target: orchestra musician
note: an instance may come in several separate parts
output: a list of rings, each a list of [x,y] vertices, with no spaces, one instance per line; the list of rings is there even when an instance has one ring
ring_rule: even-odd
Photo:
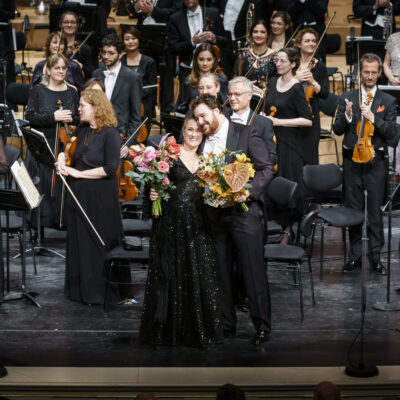
[[[68,166],[66,154],[63,152],[59,154],[57,164],[59,173],[69,178],[70,187],[106,246],[103,246],[76,204],[68,194],[66,201],[65,212],[65,218],[67,225],[67,241],[65,291],[66,296],[72,300],[87,304],[103,304],[105,297],[104,265],[106,256],[109,250],[121,243],[123,235],[116,176],[116,171],[119,164],[121,140],[117,127],[117,119],[112,106],[102,90],[87,89],[81,94],[79,109],[80,121],[87,124],[78,128],[75,133],[78,140],[77,148],[73,156],[73,166]],[[130,290],[124,294],[110,287],[112,301],[116,302],[126,297],[131,297]],[[130,274],[126,273],[122,280],[130,283]]]
[[[295,48],[283,48],[276,54],[275,59],[278,77],[271,78],[268,83],[268,90],[265,100],[265,113],[268,115],[273,107],[277,107],[275,116],[267,116],[272,121],[277,142],[276,146],[278,158],[277,176],[281,176],[298,183],[296,194],[287,209],[274,211],[274,218],[282,225],[282,232],[278,239],[279,243],[286,244],[292,242],[295,236],[291,226],[304,214],[303,193],[303,178],[302,173],[304,164],[302,154],[302,148],[301,144],[303,128],[312,126],[312,115],[306,100],[303,88],[295,76],[300,63],[298,52]]]
[[[67,41],[65,36],[63,35],[60,42],[60,32],[51,32],[46,42],[45,47],[45,59],[38,62],[35,67],[33,72],[32,83],[34,85],[40,83],[41,79],[42,79],[48,57],[52,54],[56,54],[58,52],[66,56],[67,46]],[[66,77],[66,81],[77,88],[79,94],[84,84],[84,81],[80,64],[74,59],[68,61]]]
[[[327,70],[324,64],[316,58],[311,59],[316,48],[319,37],[317,32],[312,28],[303,28],[296,36],[294,46],[299,49],[300,55],[300,65],[296,72],[296,77],[303,85],[307,101],[311,107],[313,120],[312,126],[308,128],[304,128],[304,132],[302,141],[303,157],[305,164],[317,165],[319,162],[318,154],[320,135],[320,109],[318,100],[327,98],[329,93],[329,82]]]
[[[276,75],[276,70],[273,58],[275,51],[268,47],[267,42],[268,32],[266,20],[258,20],[251,26],[250,33],[251,40],[248,48],[242,49],[239,53],[234,71],[235,76],[247,75],[256,87],[263,89],[266,87],[269,78]],[[255,68],[248,76],[248,72],[253,67]]]
[[[219,73],[217,56],[213,47],[214,46],[206,42],[199,45],[196,49],[193,56],[193,66],[189,75],[180,86],[178,98],[176,104],[175,111],[185,114],[188,110],[189,102],[199,95],[198,86],[201,76],[207,73],[213,73],[218,75],[220,86],[220,98],[224,103],[227,98],[228,86],[228,81],[222,73]]]
[[[286,44],[290,38],[292,34],[292,21],[290,15],[285,11],[276,11],[273,15],[270,22],[270,27],[267,42],[267,44],[272,50],[277,51],[282,48],[284,48]],[[292,43],[288,43],[287,46],[292,48]]]
[[[30,93],[25,115],[31,127],[35,128],[44,133],[48,141],[51,148],[54,149],[56,141],[57,124],[72,123],[78,121],[78,104],[79,100],[77,90],[65,81],[68,62],[66,58],[63,54],[53,54],[47,59],[45,72],[41,83],[33,86]],[[60,224],[61,190],[61,183],[59,179],[55,179],[55,185],[54,198],[51,197],[53,176],[52,169],[41,164],[38,172],[37,165],[32,155],[28,152],[27,159],[27,166],[28,170],[32,176],[39,176],[40,180],[39,187],[39,192],[45,195],[40,207],[41,219],[41,227],[48,227],[59,228]],[[61,99],[61,106],[57,103]],[[34,223],[37,218],[33,218]]]
[[[118,123],[118,129],[125,137],[129,137],[139,126],[141,122],[142,85],[140,75],[126,67],[120,61],[120,56],[123,48],[122,39],[115,34],[109,34],[103,38],[102,42],[101,53],[104,64],[93,72],[93,77],[103,80],[106,91],[107,98],[111,101],[117,117]],[[125,146],[122,156],[126,157],[128,150]]]
[[[220,17],[217,8],[201,7],[198,0],[183,0],[183,6],[180,11],[171,15],[168,27],[168,44],[173,54],[179,57],[179,80],[181,84],[191,71],[194,50],[198,45],[205,42],[209,42],[220,47],[224,46],[224,33]]]
[[[368,232],[370,257],[374,271],[384,276],[387,272],[380,259],[380,253],[384,244],[384,233],[381,206],[384,200],[387,171],[385,156],[387,152],[387,143],[396,136],[397,128],[396,121],[397,109],[396,100],[391,96],[378,89],[376,83],[382,71],[382,62],[378,55],[367,53],[362,56],[359,63],[361,79],[361,106],[358,90],[346,92],[341,99],[333,127],[334,134],[344,135],[343,146],[343,165],[345,200],[345,206],[361,210],[364,210],[364,191],[367,190]],[[353,160],[353,152],[357,142],[357,124],[362,116],[373,124],[373,137],[371,138],[374,154],[373,161],[366,163],[358,163]],[[348,272],[361,268],[362,232],[362,225],[355,227],[349,227],[350,245],[349,263],[343,268],[343,272]],[[364,104],[366,99],[373,96],[372,103],[368,106]]]
[[[129,10],[132,18],[137,18],[138,22],[137,23],[138,25],[145,24],[168,23],[170,16],[174,13],[179,11],[181,6],[181,0],[138,0],[133,5],[130,1]]]
[[[143,86],[156,85],[157,83],[157,67],[155,61],[150,57],[141,53],[139,47],[142,40],[142,36],[139,30],[135,26],[130,26],[124,31],[122,36],[126,53],[122,56],[120,60],[123,65],[140,74]],[[144,110],[143,117],[148,119],[146,124],[148,132],[150,132],[153,112],[157,99],[157,87],[151,88],[142,88],[142,101]]]
[[[61,15],[59,24],[60,28],[65,36],[67,40],[67,56],[71,57],[75,49],[75,47],[81,44],[81,41],[77,39],[77,34],[79,26],[79,17],[75,12],[71,11],[66,11]],[[85,75],[86,80],[90,78],[93,71],[97,65],[96,60],[93,54],[93,49],[86,43],[84,43],[74,57],[79,63]]]

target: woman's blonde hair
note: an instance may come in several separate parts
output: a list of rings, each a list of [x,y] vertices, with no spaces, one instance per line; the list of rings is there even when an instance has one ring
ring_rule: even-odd
[[[49,69],[53,68],[60,60],[63,60],[66,68],[68,65],[68,61],[65,55],[60,53],[56,54],[53,54],[48,57],[46,63],[46,70],[42,77],[41,83],[45,86],[47,87],[49,84],[50,80],[49,75],[48,73]]]
[[[108,99],[103,91],[94,89],[86,89],[81,93],[81,97],[89,104],[94,108],[94,116],[96,127],[97,132],[100,132],[103,128],[116,127],[117,125],[117,120],[115,112],[111,103]]]

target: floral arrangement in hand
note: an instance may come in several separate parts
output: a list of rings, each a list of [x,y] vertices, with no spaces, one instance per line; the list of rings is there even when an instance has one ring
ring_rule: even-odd
[[[232,152],[225,149],[218,155],[211,153],[200,156],[198,172],[197,174],[200,179],[199,185],[206,188],[203,194],[205,203],[217,207],[227,207],[239,202],[244,212],[249,210],[247,206],[244,202],[237,201],[241,195],[248,195],[248,190],[251,186],[250,179],[254,177],[255,173],[253,166],[250,162],[251,160],[241,151]],[[235,162],[227,164],[225,159],[228,154],[235,155]]]
[[[156,200],[152,202],[152,215],[158,218],[162,213],[161,200],[167,201],[170,197],[169,191],[176,188],[169,180],[168,175],[173,162],[177,160],[181,150],[181,146],[177,144],[175,138],[168,134],[163,136],[158,146],[145,146],[142,144],[134,145],[129,148],[129,157],[133,159],[134,170],[126,173],[132,180],[148,186],[156,191],[159,196]]]

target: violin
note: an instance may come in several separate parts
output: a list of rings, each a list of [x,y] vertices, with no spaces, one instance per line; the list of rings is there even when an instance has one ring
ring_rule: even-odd
[[[138,194],[138,190],[136,186],[128,176],[126,176],[126,173],[133,170],[133,165],[129,160],[121,159],[118,167],[116,171],[116,175],[118,184],[119,200],[121,202],[131,201],[135,199]],[[122,144],[124,140],[123,133],[121,134]]]
[[[148,136],[148,132],[147,128],[145,124],[143,124],[139,130],[137,141],[139,143],[145,142]],[[144,106],[142,102],[141,107],[141,115],[143,118],[144,114]]]
[[[71,54],[69,58],[69,60],[72,60],[76,54],[80,51],[80,49],[94,33],[94,31],[91,31],[85,38],[80,45],[77,41],[74,41],[73,49]]]
[[[358,123],[356,128],[358,137],[357,143],[353,151],[352,160],[357,163],[368,163],[372,161],[375,155],[373,146],[371,140],[373,136],[374,132],[374,124],[363,116],[362,116],[360,121]],[[364,104],[368,106],[371,102],[373,98],[372,93],[367,93],[367,98]]]

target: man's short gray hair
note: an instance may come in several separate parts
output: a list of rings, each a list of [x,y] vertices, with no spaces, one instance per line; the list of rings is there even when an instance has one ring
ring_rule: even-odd
[[[251,81],[245,77],[243,76],[238,76],[229,81],[228,87],[230,87],[232,85],[240,83],[243,84],[245,91],[251,93],[253,92],[253,85]]]

